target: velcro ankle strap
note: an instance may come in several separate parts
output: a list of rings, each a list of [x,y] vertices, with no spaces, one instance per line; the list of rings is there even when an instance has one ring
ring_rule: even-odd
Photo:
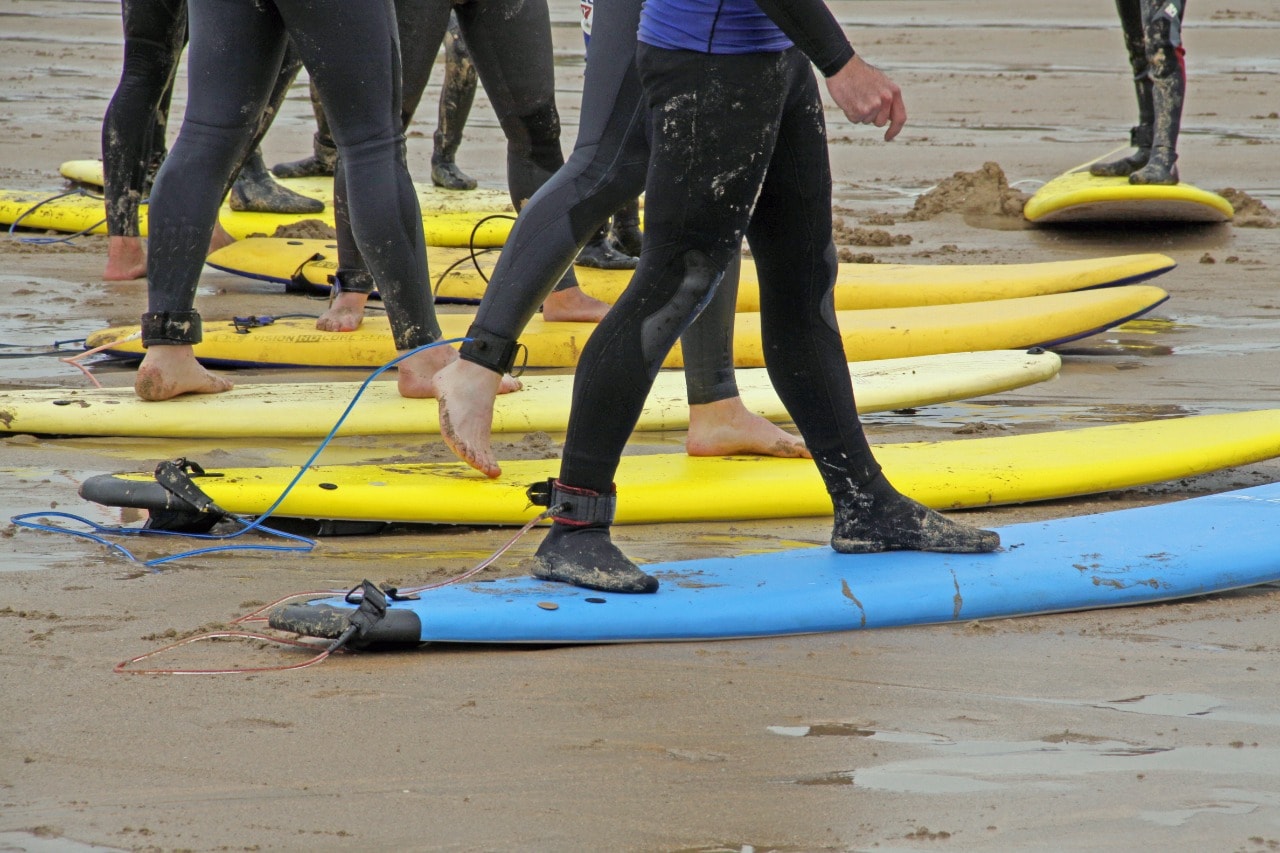
[[[471,339],[464,342],[459,349],[460,357],[489,369],[501,375],[512,372],[519,344],[516,340],[494,334],[472,323],[465,336]]]
[[[610,525],[614,519],[616,507],[616,487],[612,485],[607,493],[565,485],[554,478],[528,486],[526,494],[534,505],[545,506],[553,510],[552,518],[557,522],[571,526]]]
[[[141,318],[142,339],[144,347],[155,345],[194,345],[202,342],[202,324],[200,314],[195,311],[183,311],[179,312],[152,312],[144,313]]]
[[[1151,148],[1153,141],[1153,128],[1146,125],[1139,125],[1131,128],[1130,139],[1130,146],[1136,148]]]
[[[356,269],[337,270],[334,275],[331,290],[331,298],[343,292],[351,293],[372,294],[375,288],[375,284],[372,274],[366,270]]]

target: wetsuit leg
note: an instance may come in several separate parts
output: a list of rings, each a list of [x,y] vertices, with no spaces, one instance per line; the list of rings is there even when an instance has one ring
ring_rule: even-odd
[[[1147,73],[1152,95],[1153,124],[1150,158],[1147,164],[1130,175],[1130,182],[1136,184],[1175,184],[1179,181],[1176,149],[1185,94],[1185,61],[1181,35],[1182,22],[1185,10],[1185,0],[1145,0],[1144,16]]]
[[[317,93],[313,84],[309,84],[309,95],[317,127],[313,135],[313,155],[298,160],[276,164],[270,168],[272,173],[278,177],[287,178],[321,176],[330,176],[334,174],[337,153],[326,118]]]
[[[643,190],[649,158],[648,132],[642,103],[643,91],[633,62],[640,9],[640,0],[615,0],[596,11],[583,87],[580,128],[571,157],[531,198],[512,228],[468,336],[475,339],[460,346],[461,357],[501,373],[511,369],[517,338],[564,273],[570,270],[580,249],[613,211]]]
[[[113,236],[139,237],[139,205],[147,191],[150,178],[164,157],[168,102],[179,58],[186,43],[187,13],[185,0],[125,0],[122,5],[124,37],[124,61],[120,81],[104,115],[101,140],[108,233]]]
[[[281,213],[321,213],[326,205],[321,201],[298,193],[274,181],[264,162],[260,146],[279,111],[302,65],[301,58],[290,42],[254,138],[250,153],[240,166],[230,191],[229,204],[232,210]]]
[[[1115,0],[1127,53],[1131,67],[1139,111],[1138,124],[1131,128],[1130,144],[1135,150],[1126,156],[1113,160],[1092,164],[1090,171],[1092,175],[1103,177],[1126,176],[1145,165],[1150,156],[1153,122],[1152,87],[1148,72],[1148,65],[1143,7],[1147,0]]]
[[[552,485],[550,502],[567,505],[570,512],[554,516],[554,523],[536,552],[532,572],[536,577],[618,592],[653,592],[658,582],[631,563],[609,539],[610,514],[580,514],[580,501],[588,508],[612,497],[614,472],[659,368],[672,346],[710,299],[727,266],[740,252],[740,243],[771,155],[783,93],[773,53],[725,57],[641,46],[637,50],[637,66],[644,83],[653,149],[646,184],[647,227],[642,254],[633,281],[587,342],[575,374],[574,397],[559,477]]]
[[[312,5],[304,0],[275,0],[282,8],[299,7],[296,17],[308,22],[304,25],[290,20],[290,31],[318,92],[339,153],[335,182],[335,215],[339,217],[339,266],[348,267],[347,256],[358,255],[354,269],[368,271],[385,301],[396,349],[405,350],[438,340],[441,335],[431,298],[420,207],[407,164],[401,110],[404,102],[399,71],[401,67],[399,25],[391,0],[382,0],[358,16],[351,16],[340,0],[322,4],[342,21],[334,27],[331,20],[317,34],[301,7]],[[370,92],[386,92],[387,98],[371,97]],[[359,187],[358,193],[347,193],[347,187]]]
[[[472,106],[478,83],[478,76],[457,24],[456,16],[451,14],[445,40],[446,71],[438,107],[437,128],[433,135],[432,180],[436,185],[455,190],[475,189],[476,181],[458,169],[455,161],[456,153],[462,141],[463,131]]]
[[[999,547],[999,535],[955,522],[899,493],[880,471],[856,412],[847,361],[834,310],[833,288],[838,268],[831,227],[831,180],[822,102],[811,65],[797,48],[779,55],[787,70],[785,87],[790,95],[779,122],[776,144],[747,234],[760,278],[763,346],[770,379],[808,445],[833,502],[834,518],[831,546],[842,553],[862,553],[902,549],[950,552],[989,552]]]
[[[450,6],[447,0],[395,0],[398,43],[409,47],[400,55],[403,77],[397,111],[401,129],[407,129],[427,84],[435,58],[447,28]],[[349,292],[370,293],[375,289],[374,276],[360,250],[350,224],[347,175],[338,157],[334,186],[335,227],[339,266],[335,279],[336,287]],[[424,278],[423,285],[429,295],[429,281]]]
[[[519,209],[565,162],[560,144],[560,122],[554,99],[554,70],[549,11],[545,0],[475,0],[454,7],[462,33],[482,83],[508,140],[507,153],[508,183],[514,205]]]
[[[189,54],[189,77],[198,84],[190,86],[184,123],[156,180],[149,209],[148,302],[155,333],[143,337],[147,345],[195,343],[185,326],[168,320],[191,314],[196,288],[219,207],[233,172],[248,151],[285,50],[284,30],[274,7],[261,8],[241,0],[196,0],[188,9],[193,42]]]
[[[766,363],[771,381],[804,438],[830,491],[860,486],[880,473],[856,413],[848,362],[834,312],[833,288],[838,268],[832,233],[830,167],[820,94],[809,64],[799,51],[787,51],[785,85],[791,94],[781,119],[776,148],[747,235],[760,280],[762,333]]]

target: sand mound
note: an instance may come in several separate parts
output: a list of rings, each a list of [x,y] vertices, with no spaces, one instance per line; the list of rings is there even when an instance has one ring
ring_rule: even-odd
[[[993,162],[987,162],[979,170],[971,172],[957,172],[917,199],[913,208],[906,216],[907,220],[924,221],[943,213],[977,214],[1021,219],[1027,195],[1011,188],[1001,167]]]
[[[1240,227],[1272,228],[1280,227],[1280,221],[1272,211],[1262,202],[1250,196],[1245,192],[1231,188],[1220,190],[1218,194],[1225,198],[1232,206],[1234,210],[1234,224]]]

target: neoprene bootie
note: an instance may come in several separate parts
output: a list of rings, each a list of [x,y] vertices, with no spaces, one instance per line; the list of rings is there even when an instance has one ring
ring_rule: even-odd
[[[431,175],[433,184],[440,187],[453,190],[471,190],[476,188],[477,181],[461,171],[455,162],[452,153],[447,153],[441,141],[442,132],[438,130],[435,133],[435,147],[431,159]]]
[[[623,270],[636,269],[638,258],[622,251],[615,245],[610,233],[609,225],[606,221],[583,247],[575,261],[578,266],[609,270]]]
[[[270,170],[278,178],[291,178],[333,176],[336,165],[337,155],[336,147],[316,134],[313,143],[314,155],[298,160],[275,164]]]
[[[958,523],[898,492],[881,473],[867,484],[831,495],[835,511],[831,547],[839,553],[874,553],[897,550],[906,550],[957,553],[983,553],[997,550],[1000,545],[999,535],[994,532]]]
[[[616,491],[606,493],[564,485],[556,479],[530,487],[529,497],[535,504],[558,507],[553,524],[535,554],[531,573],[536,578],[567,583],[590,589],[620,593],[653,593],[659,588],[657,579],[643,572],[612,543],[610,533],[616,502]]]
[[[304,214],[321,213],[326,207],[321,200],[302,195],[277,183],[267,170],[260,150],[256,148],[243,164],[230,192],[228,202],[232,210],[271,213]]]
[[[1152,94],[1154,113],[1154,122],[1149,161],[1129,176],[1129,183],[1143,185],[1173,185],[1179,182],[1176,147],[1180,129],[1180,123],[1185,90],[1185,79],[1179,64],[1170,72],[1166,70],[1152,80]]]
[[[1151,155],[1152,130],[1150,126],[1140,126],[1131,128],[1130,143],[1135,150],[1126,156],[1113,160],[1095,163],[1090,168],[1090,174],[1097,177],[1122,177],[1130,175],[1147,164]]]
[[[635,256],[639,256],[642,248],[642,234],[640,226],[640,214],[639,199],[637,198],[618,210],[613,216],[612,229],[614,240],[622,251]]]

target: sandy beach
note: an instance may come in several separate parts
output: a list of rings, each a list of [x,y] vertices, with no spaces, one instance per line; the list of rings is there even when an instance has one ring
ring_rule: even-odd
[[[144,470],[179,455],[218,465],[300,464],[315,449],[312,441],[17,437],[0,438],[0,851],[522,850],[735,851],[1273,850],[1280,846],[1280,646],[1275,637],[1280,588],[1264,587],[1158,605],[1014,619],[758,640],[552,648],[431,647],[387,654],[341,654],[307,670],[250,675],[146,676],[114,674],[116,663],[232,621],[291,592],[351,586],[364,578],[410,585],[469,569],[510,537],[509,529],[401,527],[377,536],[324,538],[311,554],[228,553],[189,558],[153,571],[87,539],[14,527],[11,516],[48,509],[137,526],[141,517],[81,501],[76,487],[94,473]],[[1040,183],[1124,144],[1137,110],[1111,0],[1045,6],[997,0],[836,0],[831,3],[857,50],[902,85],[911,121],[894,144],[828,110],[842,258],[937,265],[1041,262],[1140,252],[1168,253],[1179,266],[1155,281],[1171,298],[1138,323],[1068,346],[1056,380],[987,398],[865,418],[876,443],[1026,433],[1173,416],[1273,408],[1280,399],[1280,224],[1279,8],[1269,0],[1192,2],[1184,32],[1189,78],[1179,163],[1183,180],[1236,199],[1242,212],[1231,225],[1028,228],[1019,206]],[[120,4],[103,0],[12,0],[0,7],[0,189],[61,191],[60,162],[98,156],[101,116],[119,78]],[[0,343],[16,354],[78,340],[106,325],[136,322],[146,303],[145,282],[104,283],[105,237],[39,245],[28,231],[0,237]],[[642,563],[825,544],[829,518],[624,527],[615,538]],[[1159,503],[1280,480],[1278,460],[1121,492],[959,514],[991,527]],[[320,305],[276,286],[206,269],[196,304],[207,320],[254,313],[319,312]],[[565,151],[576,135],[583,60],[576,2],[551,0]],[[504,185],[504,140],[481,92],[457,162],[486,187]],[[151,663],[186,668],[296,662],[295,653],[232,642],[185,646]],[[436,437],[338,439],[325,461],[451,458]],[[268,164],[309,154],[313,117],[300,81],[263,145]],[[86,387],[84,375],[53,357],[0,359],[0,388]],[[440,65],[409,139],[410,169],[427,181]],[[543,455],[564,436],[497,437],[503,459]],[[239,371],[237,381],[334,380],[323,372]],[[637,435],[635,451],[682,451],[681,433]],[[524,537],[493,572],[514,575],[542,534]],[[103,385],[131,386],[129,364],[95,364]],[[129,541],[142,560],[179,550],[173,542]]]

